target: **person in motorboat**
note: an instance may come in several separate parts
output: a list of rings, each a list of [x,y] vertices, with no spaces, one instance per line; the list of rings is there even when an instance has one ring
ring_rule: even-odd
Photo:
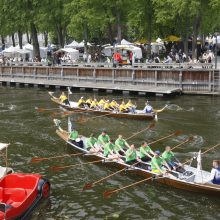
[[[171,151],[171,147],[170,146],[166,146],[165,149],[165,150],[162,154],[162,158],[164,159],[171,169],[176,170],[181,170],[179,169],[183,166],[182,165],[179,160],[175,157],[174,153]]]
[[[84,97],[81,97],[78,101],[78,107],[83,108],[84,108],[86,104],[86,100],[85,102]]]
[[[152,159],[150,165],[151,163],[151,171],[154,173],[160,174],[164,174],[167,172],[167,168],[170,172],[171,170],[169,166],[166,162],[161,156],[160,158],[160,152],[161,151],[157,150],[154,153],[154,157]]]
[[[125,155],[126,148],[129,148],[130,147],[128,143],[126,141],[120,133],[118,136],[118,137],[115,142],[115,146],[114,150],[117,154],[124,155]]]
[[[90,107],[93,101],[92,98],[88,98],[86,101],[86,105],[89,107]]]
[[[104,129],[100,135],[99,134],[98,140],[98,144],[103,147],[106,146],[104,145],[110,141],[110,137],[109,136],[105,130]]]
[[[213,164],[212,162],[213,167],[211,171],[211,174],[209,179],[209,183],[220,185],[220,161],[218,160],[213,160]]]
[[[134,144],[131,144],[129,148],[125,153],[126,163],[130,165],[131,165],[137,162],[138,161],[140,161],[140,159],[137,154],[137,151]]]
[[[133,104],[131,100],[129,100],[126,105],[125,105],[128,112],[135,113],[136,107],[137,106]]]
[[[96,109],[98,105],[98,103],[97,99],[94,99],[91,104],[90,107],[92,109]]]
[[[76,140],[78,137],[78,131],[73,127],[72,126],[72,130],[69,135],[69,141],[73,143],[74,145],[76,141]]]
[[[96,153],[100,150],[97,146],[96,144],[98,140],[97,139],[96,137],[95,139],[93,132],[87,140],[86,143],[86,149],[88,150],[92,153]]]
[[[70,105],[69,101],[67,97],[64,92],[62,92],[59,98],[60,102],[65,104],[66,105]]]
[[[139,150],[139,156],[141,160],[141,161],[146,162],[152,161],[151,160],[154,155],[154,152],[152,151],[150,147],[145,140],[144,143],[143,141]]]
[[[123,100],[120,106],[119,105],[119,110],[120,112],[124,112],[124,113],[128,112],[127,107],[126,109],[126,105],[124,101]]]
[[[149,104],[148,100],[145,104],[145,106],[143,110],[144,113],[152,113],[153,111],[153,107]]]

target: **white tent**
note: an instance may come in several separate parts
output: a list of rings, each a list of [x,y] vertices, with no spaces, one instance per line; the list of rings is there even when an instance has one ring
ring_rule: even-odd
[[[69,54],[71,58],[71,59],[76,60],[80,59],[79,58],[79,51],[75,49],[71,48],[62,48],[57,51],[55,52],[64,52]]]
[[[84,47],[84,39],[83,41],[79,43],[79,47]],[[87,46],[92,46],[91,43],[87,42]]]
[[[76,48],[80,47],[80,44],[76,41],[74,40],[73,42],[69,44],[64,46],[64,48]]]
[[[142,52],[141,48],[131,45],[116,45],[115,48],[117,49],[131,51],[136,54],[136,58],[139,59],[143,58],[142,57]],[[109,47],[105,47],[103,51],[103,54],[104,52],[107,57],[109,55],[105,53],[105,51],[109,51],[109,49],[114,50],[114,47],[112,46],[107,46]]]
[[[30,58],[33,58],[33,45],[29,44],[25,44],[23,48],[28,51],[29,51],[30,55]],[[40,54],[41,58],[46,58],[47,56],[47,52],[48,48],[46,47],[40,47]]]
[[[121,45],[132,45],[134,44],[124,39],[121,40]]]
[[[7,48],[3,51],[1,52],[6,56],[11,56],[15,57],[19,55],[19,54],[22,55],[30,53],[32,53],[28,50],[24,49],[20,49],[18,44],[16,47],[10,46],[12,47]]]

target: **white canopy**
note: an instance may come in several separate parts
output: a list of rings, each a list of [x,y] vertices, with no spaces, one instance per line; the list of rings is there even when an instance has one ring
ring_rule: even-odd
[[[27,50],[33,50],[33,45],[32,45],[28,43],[26,45],[25,44],[23,48]]]
[[[83,41],[79,43],[79,47],[84,47],[84,39]],[[92,46],[91,43],[87,42],[87,46]]]
[[[17,47],[10,46],[12,47],[7,48],[3,51],[2,51],[4,55],[6,54],[7,56],[7,54],[11,56],[11,55],[24,54],[30,53],[30,50],[22,49],[19,48],[19,45],[15,46]]]
[[[76,48],[80,47],[80,44],[76,41],[74,40],[73,42],[69,44],[64,46],[64,48]]]
[[[63,52],[67,53],[72,57],[70,58],[76,60],[79,59],[79,51],[75,49],[71,48],[62,48],[57,51],[55,52]]]
[[[124,39],[121,40],[121,45],[132,45],[134,44]]]
[[[0,143],[0,151],[8,147],[10,145],[5,143]]]
[[[141,59],[142,57],[142,52],[141,48],[131,45],[116,45],[115,47],[116,49],[125,50],[131,51],[136,54],[136,58],[138,59]],[[114,47],[112,46],[107,46],[109,47],[105,47],[103,51],[104,54],[106,50],[107,52],[109,49],[114,50]],[[106,54],[105,54],[105,55],[109,56]]]

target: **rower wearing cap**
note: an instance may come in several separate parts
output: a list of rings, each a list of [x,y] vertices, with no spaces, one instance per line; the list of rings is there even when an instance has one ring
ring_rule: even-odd
[[[66,105],[70,105],[69,101],[67,97],[64,92],[62,92],[59,98],[60,102],[65,104]]]
[[[134,144],[131,144],[129,149],[125,152],[126,163],[130,165],[131,165],[137,162],[139,159],[137,156],[137,152],[135,148]]]
[[[100,135],[99,135],[98,139],[98,143],[102,146],[104,147],[106,143],[108,143],[110,140],[109,136],[104,129]]]
[[[130,147],[126,141],[120,133],[118,136],[118,140],[117,138],[115,142],[115,146],[114,150],[117,154],[124,155],[126,150],[126,146],[128,148]]]
[[[154,152],[154,156],[151,161],[151,168],[152,172],[160,174],[161,173],[165,173],[166,171],[166,167],[169,170],[171,170],[169,166],[166,162],[161,156],[160,158],[160,151],[158,150]]]
[[[81,97],[78,102],[78,107],[85,107],[86,101],[85,103],[84,97]]]
[[[147,162],[151,161],[152,157],[154,156],[154,152],[152,151],[150,147],[145,140],[144,143],[143,141],[139,150],[139,156],[142,161]]]

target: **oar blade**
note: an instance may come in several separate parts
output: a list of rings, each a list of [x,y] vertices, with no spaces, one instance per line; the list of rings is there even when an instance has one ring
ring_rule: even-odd
[[[46,110],[42,108],[35,107],[35,110],[38,112],[44,112]]]
[[[187,141],[188,141],[188,142],[193,140],[195,138],[192,136],[190,136]]]
[[[57,172],[62,170],[63,168],[64,167],[57,166],[54,166],[50,167],[51,170]]]
[[[43,160],[45,159],[43,158],[32,158],[30,162],[31,163],[37,163],[42,161]]]
[[[151,128],[155,127],[155,123],[153,123],[149,125],[149,128]]]
[[[83,190],[84,191],[92,188],[93,186],[93,184],[92,183],[88,183],[84,185]]]
[[[110,198],[111,197],[114,192],[115,194],[115,189],[110,189],[112,190],[108,190],[103,193],[104,198]]]
[[[180,130],[178,130],[173,134],[176,136],[178,136],[184,132]]]

